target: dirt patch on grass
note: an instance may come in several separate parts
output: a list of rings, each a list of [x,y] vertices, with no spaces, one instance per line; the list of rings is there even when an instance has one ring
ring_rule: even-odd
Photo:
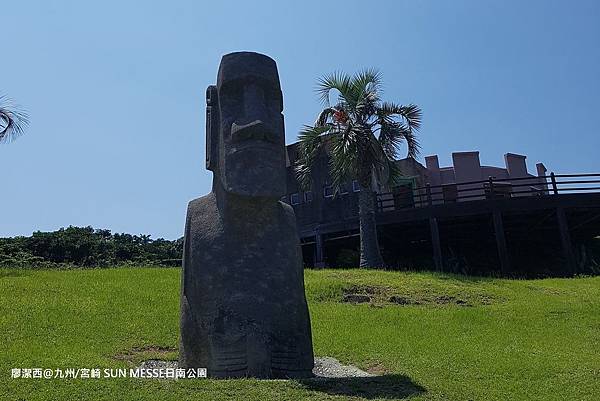
[[[434,302],[438,304],[446,305],[449,304],[454,304],[462,306],[471,306],[468,302],[463,299],[457,298],[453,296],[447,295],[442,295],[434,298]]]
[[[145,359],[173,359],[177,356],[178,348],[164,346],[152,345],[147,345],[149,346],[135,347],[120,353],[113,356],[113,359],[124,361],[126,361],[132,364],[136,364]]]
[[[491,295],[478,293],[452,294],[438,293],[442,291],[432,291],[432,289],[425,289],[420,292],[416,291],[403,293],[400,289],[383,286],[362,285],[354,285],[343,289],[341,302],[345,303],[356,304],[368,304],[372,306],[382,307],[388,305],[397,305],[401,306],[418,305],[458,306],[463,307],[492,304],[496,301]]]
[[[344,294],[343,298],[343,302],[350,303],[366,303],[371,302],[371,298],[369,295],[348,293],[350,294]]]
[[[420,302],[418,301],[412,300],[406,297],[393,295],[394,296],[389,297],[389,302],[395,304],[399,305],[403,305],[420,304]]]
[[[366,371],[368,373],[379,376],[384,375],[390,373],[390,371],[380,362],[375,362],[371,364],[370,363]]]
[[[343,290],[342,302],[355,304],[362,303],[373,303],[380,299],[383,295],[391,289],[383,287],[373,286],[352,286]]]

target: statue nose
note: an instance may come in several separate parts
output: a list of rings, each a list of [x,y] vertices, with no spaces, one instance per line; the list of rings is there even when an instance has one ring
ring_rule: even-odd
[[[274,134],[270,128],[261,120],[256,120],[246,124],[241,124],[233,123],[231,131],[232,140],[235,142],[252,139],[257,140],[266,140],[271,142],[275,142]]]
[[[244,118],[245,122],[267,121],[266,120],[268,114],[267,109],[267,100],[263,88],[256,84],[250,84],[243,87]]]

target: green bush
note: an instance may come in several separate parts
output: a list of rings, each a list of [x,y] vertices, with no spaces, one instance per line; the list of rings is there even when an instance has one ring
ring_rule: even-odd
[[[110,230],[68,226],[53,232],[35,232],[29,237],[0,238],[0,267],[33,268],[95,267],[100,267],[120,265],[155,265],[159,264],[176,265],[175,260],[181,260],[183,240],[179,239],[172,241],[161,238],[154,240],[148,235],[112,234]]]

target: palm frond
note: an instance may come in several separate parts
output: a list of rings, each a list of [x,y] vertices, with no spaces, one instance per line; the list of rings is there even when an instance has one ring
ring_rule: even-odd
[[[298,158],[294,167],[297,179],[304,190],[310,188],[312,179],[312,170],[322,144],[321,137],[322,135],[330,130],[330,126],[317,127],[305,126],[299,135],[299,147]]]
[[[418,130],[421,128],[422,112],[420,108],[414,104],[410,104],[407,106],[397,105],[390,102],[382,102],[377,114],[390,120],[394,117],[399,117],[404,120],[410,129],[411,130]]]
[[[421,146],[413,130],[412,129],[402,133],[403,138],[406,142],[407,148],[407,156],[412,158],[416,158],[420,154]]]
[[[363,70],[355,74],[352,78],[352,85],[353,97],[357,99],[358,106],[366,107],[369,105],[373,105],[379,101],[382,90],[382,77],[379,71],[371,68]]]
[[[341,72],[336,72],[318,79],[316,91],[320,98],[323,104],[328,105],[330,104],[330,92],[333,90],[337,90],[342,98],[346,98],[351,90],[351,76]]]
[[[330,174],[334,191],[334,196],[340,192],[342,185],[355,176],[358,164],[358,148],[359,138],[356,131],[351,124],[343,130],[337,133],[331,137],[331,150],[329,164],[330,170]]]
[[[375,177],[379,185],[385,186],[389,188],[393,187],[403,175],[396,158],[389,157],[386,151],[379,140],[373,135],[370,142],[371,147],[370,148],[371,156],[373,164],[373,170],[375,174]]]
[[[415,158],[419,155],[421,147],[413,131],[404,123],[392,121],[390,122],[384,118],[378,121],[380,125],[380,133],[378,139],[387,157],[392,160],[398,159],[400,150],[402,144],[406,142],[407,150],[407,156],[410,157]]]
[[[364,156],[368,162],[372,167],[375,170],[376,174],[386,167],[386,161],[387,157],[380,143],[373,133],[368,136],[368,145]]]
[[[315,127],[324,127],[328,121],[333,115],[337,110],[332,107],[328,107],[321,111],[315,122]]]
[[[394,160],[398,158],[399,151],[400,147],[403,142],[403,133],[408,130],[405,125],[384,121],[379,121],[380,127],[380,131],[378,139],[381,145],[383,150],[387,157]]]
[[[404,176],[397,161],[387,159],[388,166],[388,170],[387,185],[390,189],[391,188],[399,184],[399,180]]]
[[[11,142],[19,136],[23,134],[29,123],[29,117],[27,113],[14,104],[11,100],[4,96],[0,96],[0,143]]]
[[[358,72],[352,78],[353,89],[357,91],[374,92],[381,92],[382,88],[382,76],[380,72],[376,69],[372,68],[368,68]]]

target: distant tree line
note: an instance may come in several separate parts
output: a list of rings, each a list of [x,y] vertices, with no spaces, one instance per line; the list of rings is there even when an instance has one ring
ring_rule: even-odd
[[[0,238],[0,267],[42,268],[47,267],[103,267],[119,265],[153,265],[176,266],[180,265],[183,246],[183,238],[171,241],[161,238],[153,240],[149,235],[113,234],[110,230],[87,227],[76,227],[70,226],[53,232],[44,232],[38,231],[27,237]]]

